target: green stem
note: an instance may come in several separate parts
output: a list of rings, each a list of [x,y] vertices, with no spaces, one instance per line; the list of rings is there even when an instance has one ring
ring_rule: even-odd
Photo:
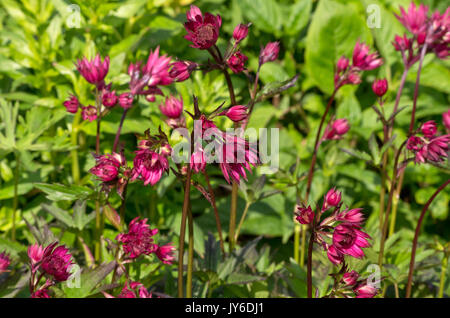
[[[246,203],[243,214],[241,217],[240,221],[237,228],[235,236],[235,242],[239,241],[238,240],[239,235],[241,227],[242,227],[244,221],[249,208],[251,205],[251,203],[250,202],[246,202]]]
[[[189,203],[188,216],[188,226],[189,234],[188,232],[189,237],[188,248],[188,263],[187,270],[186,291],[186,298],[192,298],[192,285],[193,269],[194,247],[194,239],[193,218],[191,208],[190,204]]]
[[[71,138],[71,142],[72,144],[75,148],[71,150],[72,173],[73,183],[78,184],[80,180],[80,172],[78,154],[78,134],[79,124],[81,117],[81,112],[77,112],[74,117],[73,124],[72,122]]]
[[[294,229],[294,259],[299,265],[300,261],[300,238],[301,228],[301,224],[296,223]]]
[[[20,155],[17,151],[15,154],[16,164],[14,175],[14,189],[13,208],[12,237],[12,241],[16,241],[16,215],[18,207],[18,186],[19,182],[20,164]]]
[[[96,234],[95,243],[95,258],[96,262],[100,263],[101,261],[102,255],[100,239],[101,239],[101,224],[102,222],[100,208],[100,194],[99,192],[96,202],[95,211],[96,215],[95,224],[95,230]]]
[[[441,266],[441,272],[439,288],[438,294],[438,298],[443,298],[444,287],[446,278],[446,273],[448,265],[448,257],[445,253],[444,255]]]
[[[389,236],[393,235],[395,230],[396,219],[397,213],[398,205],[400,198],[400,192],[402,187],[404,174],[401,174],[399,178],[398,184],[395,192],[394,195],[392,206],[392,214],[390,224],[389,232]]]
[[[301,238],[300,255],[300,259],[299,263],[300,267],[304,267],[305,256],[306,248],[306,239],[307,225],[301,225],[301,230],[302,234]]]
[[[223,239],[222,230],[219,213],[217,208],[215,196],[214,191],[211,185],[209,176],[205,169],[203,173],[208,186],[208,190],[211,198],[213,209],[215,214],[216,226],[218,231],[219,237],[220,247],[223,255],[225,255],[224,243]]]

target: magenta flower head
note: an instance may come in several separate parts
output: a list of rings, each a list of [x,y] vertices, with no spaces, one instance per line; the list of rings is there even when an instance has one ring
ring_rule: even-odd
[[[192,153],[191,157],[190,166],[192,170],[196,173],[202,172],[204,171],[206,167],[206,163],[203,149],[201,147],[197,147],[197,149]]]
[[[275,61],[278,57],[280,47],[279,42],[269,42],[261,51],[259,57],[259,65],[262,65],[266,63],[266,62]]]
[[[7,271],[8,266],[9,266],[11,261],[9,255],[4,252],[2,253],[0,253],[0,274]]]
[[[327,256],[331,263],[335,264],[333,265],[338,265],[342,263],[344,260],[344,256],[336,247],[332,245],[327,247]]]
[[[128,109],[132,107],[133,101],[133,96],[130,92],[126,92],[119,95],[119,105],[124,109]]]
[[[63,104],[66,108],[67,111],[71,113],[77,113],[78,109],[78,108],[80,104],[77,98],[73,95],[71,95],[68,101],[67,99]]]
[[[131,257],[129,258],[134,259],[143,254],[148,255],[155,252],[158,247],[154,243],[153,236],[158,233],[158,229],[150,229],[150,227],[147,223],[147,219],[140,219],[137,217],[131,221],[128,227],[128,233],[119,234],[116,238],[117,241],[123,244],[123,250],[126,256]]]
[[[152,298],[152,296],[144,286],[142,283],[136,282],[129,282],[131,283],[126,282],[121,292],[118,296],[118,298]]]
[[[218,38],[219,34],[219,30],[221,26],[222,22],[220,15],[215,16],[209,13],[202,14],[201,10],[197,7],[192,4],[190,8],[186,14],[187,18],[187,22],[184,23],[185,28],[188,33],[185,37],[186,40],[192,42],[191,47],[201,49],[207,49],[214,45]]]
[[[437,127],[436,123],[433,120],[425,122],[421,127],[421,130],[423,134],[426,138],[433,138],[435,135],[437,131]]]
[[[159,105],[159,108],[162,114],[169,118],[177,119],[178,118],[182,115],[183,109],[183,101],[182,97],[178,98],[174,96],[170,95],[170,96],[166,98],[164,102]]]
[[[96,165],[88,171],[93,174],[99,178],[103,182],[110,182],[116,180],[119,174],[120,167],[126,164],[124,156],[120,154],[116,153],[112,153],[111,155],[107,154],[105,155],[95,156]]]
[[[405,33],[403,37],[396,35],[394,40],[392,43],[396,51],[406,51],[413,48],[412,47],[413,41],[411,40],[409,40]]]
[[[326,127],[323,138],[325,140],[330,140],[339,139],[344,135],[347,133],[350,128],[347,119],[337,119]]]
[[[418,9],[412,0],[407,12],[402,6],[400,8],[401,15],[395,15],[398,20],[404,25],[406,29],[415,35],[419,36],[427,31],[427,19],[428,7],[421,4]]]
[[[159,55],[159,45],[155,50],[150,52],[146,65],[143,66],[142,71],[144,80],[147,80],[146,84],[149,86],[164,85],[170,85],[173,81],[169,74],[169,70],[171,63],[171,58],[165,54],[160,56]]]
[[[241,41],[247,37],[249,29],[249,25],[247,24],[240,24],[236,26],[233,32],[233,38],[236,42],[236,44],[240,43]]]
[[[344,56],[343,56],[338,60],[337,65],[337,70],[339,73],[344,72],[346,71],[349,65],[349,60]]]
[[[444,125],[449,132],[450,130],[450,108],[448,111],[443,113],[442,116],[442,120]]]
[[[333,240],[333,244],[337,250],[343,254],[349,255],[358,258],[363,258],[364,256],[363,248],[370,246],[369,242],[366,240],[371,239],[369,235],[361,231],[357,225],[343,223],[335,227],[332,239]]]
[[[56,243],[51,244],[44,249],[44,253],[40,267],[45,273],[53,277],[57,282],[66,281],[70,276],[70,268],[73,264],[72,256],[69,251],[64,245],[58,246],[58,242],[54,242]]]
[[[378,79],[380,80],[375,80],[372,85],[372,89],[375,94],[380,97],[384,96],[388,89],[388,83],[386,79]]]
[[[378,292],[377,288],[369,284],[360,284],[353,289],[353,290],[357,296],[355,297],[358,298],[373,298]]]
[[[118,97],[115,92],[116,91],[110,91],[108,90],[107,92],[106,90],[102,96],[102,104],[106,107],[110,108],[115,106],[116,105],[118,101]]]
[[[245,63],[248,59],[248,57],[243,54],[239,51],[236,51],[232,56],[228,58],[227,63],[230,68],[233,72],[234,73],[238,73],[242,72],[245,68]]]
[[[38,290],[31,295],[31,298],[50,298],[48,289],[45,288],[43,289]]]
[[[299,206],[299,204],[296,208],[296,213],[295,213],[297,221],[302,224],[310,224],[313,222],[315,213],[314,212],[311,208],[310,206],[305,207],[303,206]]]
[[[187,80],[190,76],[193,71],[197,68],[198,64],[188,61],[179,61],[175,62],[170,65],[171,67],[169,73],[170,77],[177,82],[181,82]]]
[[[132,180],[140,179],[144,181],[144,185],[152,184],[152,186],[156,184],[161,178],[163,173],[169,169],[169,165],[168,160],[166,155],[158,153],[149,149],[142,149],[137,151],[134,160],[134,166],[131,179]]]
[[[333,188],[329,190],[325,196],[324,205],[325,206],[321,209],[324,210],[331,206],[335,207],[338,206],[341,201],[341,192],[337,191],[336,188]]]
[[[219,115],[222,116],[226,116],[231,120],[235,122],[239,122],[247,118],[247,107],[242,105],[235,105],[220,113]]]
[[[103,63],[99,54],[97,54],[95,58],[90,61],[84,56],[82,60],[78,60],[76,66],[77,69],[84,78],[90,83],[96,85],[98,89],[102,89],[104,85],[104,79],[108,72],[109,68],[110,61],[109,56],[105,57]]]
[[[36,243],[36,244],[29,246],[27,252],[28,256],[30,260],[31,267],[33,272],[36,270],[39,264],[42,260],[44,254],[44,250],[42,246]]]
[[[171,243],[168,244],[160,246],[157,246],[157,250],[155,252],[156,255],[164,264],[171,265],[173,261],[175,258],[173,255],[173,254],[176,249]]]
[[[383,63],[382,59],[378,57],[378,53],[369,54],[369,47],[365,44],[358,41],[355,46],[353,53],[353,64],[352,66],[357,68],[360,70],[372,70],[382,65]]]
[[[423,146],[424,142],[423,141],[420,137],[415,136],[411,136],[407,141],[406,148],[411,151],[416,151],[420,150]]]
[[[97,119],[97,110],[94,106],[90,105],[86,107],[82,107],[82,116],[83,120],[88,120],[91,122]]]
[[[359,225],[364,221],[364,217],[362,213],[361,214],[362,208],[352,209],[349,210],[348,208],[343,211],[337,214],[336,216],[336,220],[357,225]]]
[[[426,161],[433,162],[439,162],[444,161],[444,159],[448,157],[448,152],[450,140],[450,134],[446,135],[439,136],[434,138],[429,141],[424,142],[424,146],[420,150],[416,152],[416,160],[415,158],[416,164],[420,162],[425,163]]]
[[[356,284],[359,277],[359,275],[356,271],[352,270],[351,272],[347,272],[343,275],[342,280],[347,286],[353,286]]]

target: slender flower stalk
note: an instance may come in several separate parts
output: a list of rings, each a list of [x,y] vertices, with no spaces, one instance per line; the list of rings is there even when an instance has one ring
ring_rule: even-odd
[[[311,228],[311,232],[309,240],[308,248],[307,267],[307,296],[308,298],[312,298],[312,256],[313,248],[315,233],[315,229],[317,221],[317,218],[320,218],[320,212],[318,211],[313,218],[313,220]]]
[[[112,152],[116,152],[120,137],[120,136],[124,121],[128,111],[128,107],[127,109],[124,109],[118,129],[116,133],[115,139],[114,141],[113,148]]]
[[[12,230],[11,237],[12,235],[12,241],[16,241],[16,217],[18,206],[18,190],[20,167],[20,154],[17,152],[15,152],[16,165],[14,175],[14,188],[13,209]]]
[[[194,237],[193,218],[192,214],[191,205],[189,201],[188,216],[188,234],[189,238],[188,247],[188,264],[187,268],[186,291],[186,298],[192,298],[192,283],[193,273],[194,251]]]
[[[235,242],[237,242],[239,237],[241,227],[242,227],[244,221],[250,206],[251,206],[251,203],[247,201],[242,215],[236,231],[235,238]]]
[[[429,207],[438,194],[450,183],[450,179],[449,179],[441,185],[434,193],[425,204],[422,210],[417,224],[413,241],[412,246],[410,263],[409,270],[407,285],[406,290],[406,298],[409,298],[411,295],[412,283],[416,251],[417,247],[418,238],[420,233],[421,226],[423,222],[426,213]]]
[[[208,186],[208,190],[211,198],[213,208],[215,215],[216,222],[216,226],[218,230],[220,246],[222,253],[225,254],[224,244],[223,239],[222,228],[220,220],[219,214],[216,203],[214,191],[211,185],[210,180],[208,173],[204,169],[203,173]]]
[[[71,151],[72,174],[72,177],[75,184],[78,184],[80,180],[80,172],[78,156],[78,137],[79,125],[81,117],[81,113],[77,112],[74,117],[73,124],[72,122],[71,137],[71,142],[74,147]]]

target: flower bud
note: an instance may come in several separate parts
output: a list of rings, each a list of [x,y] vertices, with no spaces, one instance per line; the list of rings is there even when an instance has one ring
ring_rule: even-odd
[[[236,26],[233,32],[233,37],[237,44],[238,43],[240,42],[247,37],[248,33],[249,26],[244,24],[238,24],[240,25]]]
[[[325,208],[332,206],[334,207],[338,206],[341,201],[341,193],[334,188],[333,188],[329,190],[325,196],[325,200],[324,205]]]
[[[219,114],[222,116],[224,115],[226,116],[231,120],[235,122],[239,122],[247,118],[247,107],[242,105],[237,105],[231,107],[225,111]]]
[[[159,105],[159,110],[160,108],[161,113],[169,118],[171,118],[175,119],[180,117],[182,113],[183,109],[183,101],[181,97],[178,99],[175,97],[171,95],[171,96],[167,97],[164,102]]]
[[[386,79],[379,79],[381,80],[376,80],[373,82],[372,89],[375,94],[380,97],[384,96],[388,89],[388,83]]]
[[[314,212],[309,205],[308,207],[297,206],[296,209],[297,210],[295,214],[296,214],[296,219],[299,223],[304,224],[309,224],[313,222],[314,217],[315,213]]]
[[[259,64],[262,65],[266,63],[267,62],[276,60],[278,57],[280,47],[279,46],[279,42],[270,42],[261,50],[259,58]]]
[[[423,134],[426,138],[433,138],[437,131],[437,127],[435,122],[433,120],[425,122],[421,127],[421,130]]]
[[[356,271],[352,270],[351,272],[348,272],[343,275],[342,280],[347,286],[353,286],[356,284],[359,277],[359,275]]]
[[[122,108],[127,109],[131,108],[133,103],[133,96],[131,93],[127,92],[126,93],[122,93],[119,97],[119,104]]]
[[[102,104],[106,107],[110,108],[115,106],[117,104],[118,100],[118,98],[115,92],[116,91],[106,91],[102,96]]]
[[[79,102],[77,98],[73,95],[71,95],[69,99],[70,100],[65,101],[63,104],[66,108],[67,111],[71,113],[77,113],[79,105]]]
[[[86,107],[82,107],[82,116],[83,120],[86,120],[93,121],[97,119],[97,110],[94,106],[90,105]]]
[[[349,64],[349,60],[344,56],[343,56],[338,60],[337,65],[337,70],[339,73],[343,72],[347,69]]]

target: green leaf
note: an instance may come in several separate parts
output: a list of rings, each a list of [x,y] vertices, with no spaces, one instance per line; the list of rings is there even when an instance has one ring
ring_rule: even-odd
[[[247,20],[252,22],[257,28],[270,33],[276,33],[276,31],[280,30],[282,25],[282,14],[281,9],[275,0],[239,0],[238,4]]]
[[[86,187],[79,186],[73,185],[69,187],[64,185],[59,184],[55,184],[35,183],[34,186],[47,194],[47,198],[52,201],[59,201],[64,200],[73,201],[79,199],[83,200],[89,197],[93,192],[92,190]]]
[[[49,205],[45,203],[41,205],[42,208],[53,216],[58,220],[65,224],[68,227],[75,227],[75,225],[71,215],[66,211],[59,208],[55,206]]]
[[[298,74],[293,77],[287,80],[283,81],[279,81],[271,82],[265,85],[258,93],[256,97],[256,99],[258,102],[271,97],[284,91],[296,85],[299,76]]]
[[[288,15],[287,19],[283,19],[284,33],[291,36],[296,34],[303,30],[304,27],[308,24],[310,16],[312,5],[312,0],[299,0],[295,4],[287,6]]]

